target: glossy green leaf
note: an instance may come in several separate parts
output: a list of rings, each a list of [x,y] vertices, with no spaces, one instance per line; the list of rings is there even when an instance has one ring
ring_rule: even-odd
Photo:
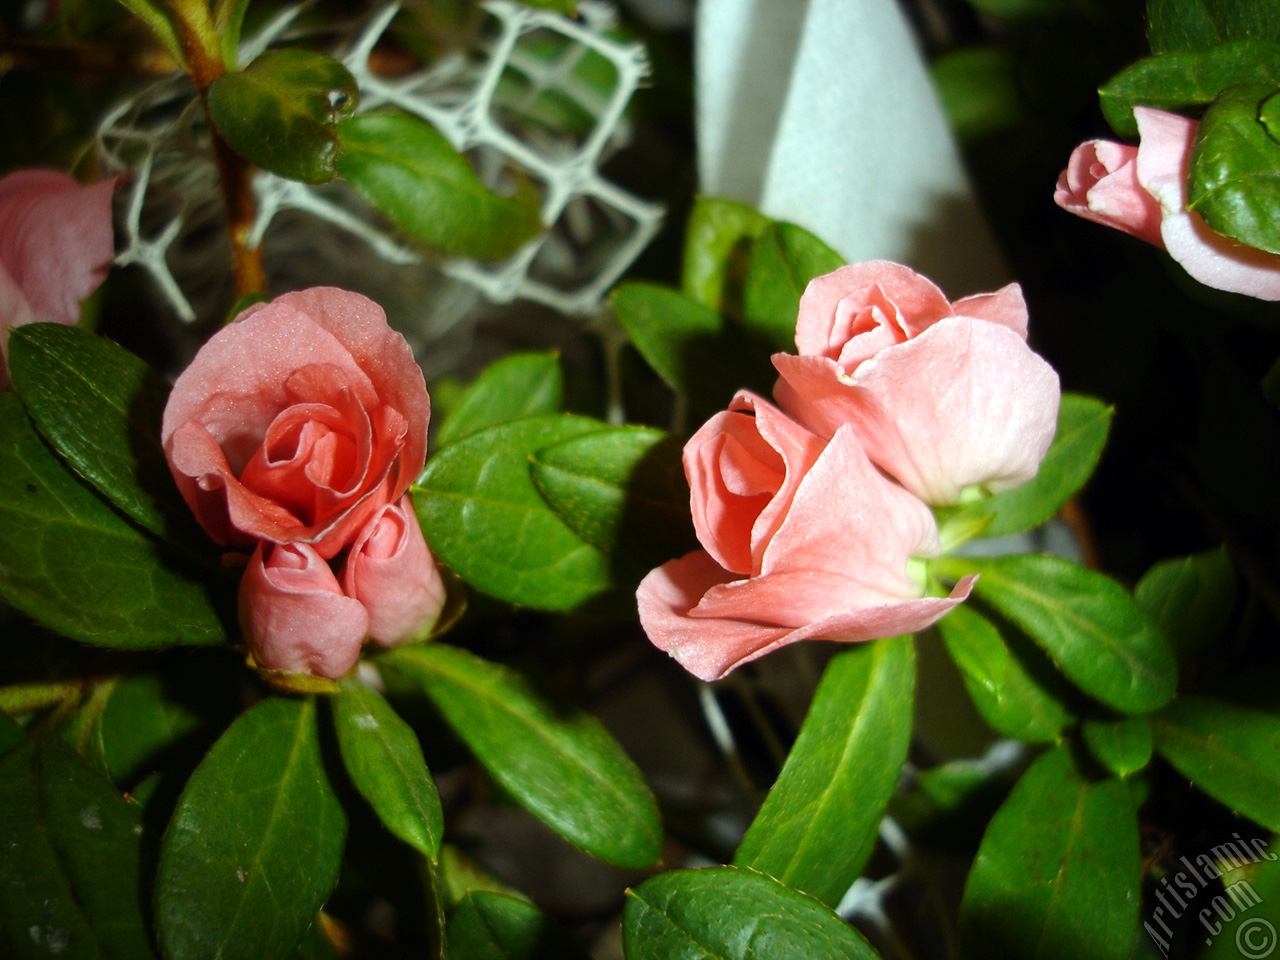
[[[111,688],[103,706],[99,722],[99,733],[106,767],[114,782],[121,785],[131,785],[143,775],[152,771],[152,765],[158,756],[198,730],[203,722],[200,715],[187,704],[170,696],[166,687],[166,679],[157,674],[149,673],[120,678]]]
[[[1114,774],[1124,777],[1144,768],[1150,760],[1153,749],[1153,737],[1150,721],[1145,717],[1132,717],[1119,720],[1105,720],[1089,719],[1081,723],[1081,735],[1091,754]]]
[[[413,492],[415,507],[426,537],[436,554],[469,584],[505,601],[541,609],[572,610],[604,592],[611,584],[609,557],[574,534],[547,504],[532,483],[529,458],[537,451],[604,426],[599,421],[573,415],[542,415],[523,418],[473,433],[434,454]]]
[[[462,898],[449,920],[447,928],[448,960],[585,960],[587,954],[569,938],[566,932],[528,901],[500,893],[484,891],[472,891]]]
[[[872,852],[881,818],[900,776],[911,736],[914,681],[914,653],[910,637],[898,637],[861,645],[840,654],[828,664],[803,725],[778,778],[742,842],[733,862],[737,866],[759,870],[834,907],[860,872]]]
[[[432,860],[438,858],[443,830],[443,815],[438,794],[415,733],[396,713],[381,695],[353,676],[339,681],[340,692],[331,701],[338,742],[344,763],[353,783],[392,833]]]
[[[366,113],[349,120],[338,129],[342,147],[337,159],[339,173],[380,211],[415,241],[445,253],[487,261],[507,258],[541,231],[540,204],[537,193],[528,181],[521,178],[514,196],[502,196],[489,190],[476,175],[466,158],[457,152],[445,137],[424,121],[404,113]]]
[[[1156,749],[1199,788],[1224,804],[1273,830],[1280,829],[1280,716],[1221,700],[1198,696],[1182,696],[1152,718]]]
[[[231,71],[238,69],[238,55],[244,18],[250,0],[215,0],[212,11],[214,29],[221,38],[224,66]]]
[[[25,737],[25,731],[5,712],[0,711],[0,757],[21,743]]]
[[[360,94],[355,79],[341,63],[321,53],[300,48],[284,48],[265,51],[243,71],[225,74],[210,85],[207,95],[208,110],[214,125],[229,145],[249,161],[281,177],[313,184],[329,182],[338,174],[336,125],[353,114]]]
[[[672,289],[645,283],[627,283],[615,289],[611,298],[614,312],[636,349],[672,389],[688,396],[696,407],[717,408],[726,406],[736,391],[744,387],[757,387],[767,392],[776,374],[768,360],[769,352],[766,347],[749,354],[740,338],[733,335],[719,316],[698,302]]]
[[[811,233],[791,223],[772,222],[752,244],[744,292],[745,306],[745,327],[760,339],[759,347],[770,352],[793,352],[795,348],[795,331],[800,299],[810,280],[833,271],[844,265],[844,258]]]
[[[212,554],[211,544],[195,523],[173,480],[159,438],[161,417],[169,392],[168,383],[137,357],[112,342],[78,328],[56,323],[35,323],[13,329],[9,346],[10,373],[15,388],[44,437],[80,476],[139,524],[162,537],[175,531],[192,550]]]
[[[1184,881],[1202,890],[1206,884],[1199,878],[1204,868],[1197,865],[1202,857],[1208,863],[1218,860],[1226,869],[1221,878],[1225,910],[1212,909],[1208,916],[1196,912],[1207,941],[1206,948],[1196,954],[1197,960],[1265,960],[1274,955],[1280,928],[1280,857],[1277,853],[1277,837],[1241,839],[1237,833],[1234,839],[1197,856],[1196,875],[1186,868],[1178,870]],[[1146,929],[1163,952],[1172,946],[1172,940],[1153,922]],[[1216,905],[1206,894],[1207,906]],[[1239,869],[1230,869],[1228,864],[1239,864]]]
[[[152,0],[118,0],[122,5],[146,24],[160,41],[178,66],[183,69],[187,69],[185,55],[176,25],[167,5],[163,2],[152,2]]]
[[[1063,701],[1062,681],[1047,661],[1021,646],[1013,647],[996,626],[971,606],[961,605],[953,610],[937,624],[937,630],[952,660],[960,671],[966,688],[978,711],[993,730],[1007,737],[1032,742],[1055,742],[1074,717]]]
[[[1250,246],[1275,254],[1280,253],[1280,136],[1280,91],[1275,83],[1238,85],[1223,91],[1206,112],[1198,129],[1187,176],[1187,208],[1200,214],[1213,230]]]
[[[697,197],[691,211],[686,230],[682,280],[683,293],[715,313],[720,313],[730,306],[735,293],[728,288],[741,286],[745,279],[751,243],[762,234],[772,221],[751,207],[725,198]]]
[[[988,827],[966,883],[960,914],[960,935],[968,957],[1016,957],[1020,960],[1127,960],[1132,950],[1140,908],[1140,853],[1136,812],[1128,787],[1118,779],[1091,781],[1079,770],[1066,746],[1059,746],[1040,757],[1024,775]]]
[[[488,366],[476,379],[450,412],[440,428],[436,441],[440,447],[481,429],[529,415],[557,413],[560,409],[563,395],[563,376],[557,350],[509,354]]]
[[[1177,679],[1176,663],[1168,641],[1122,586],[1104,575],[1054,556],[1026,554],[989,559],[945,557],[934,563],[951,580],[963,573],[980,573],[974,594],[1029,635],[1048,653],[1060,670],[1080,688],[1104,704],[1125,713],[1144,713],[1161,707],[1173,697]]]
[[[1227,87],[1242,83],[1269,83],[1273,88],[1280,85],[1280,44],[1258,40],[1242,40],[1194,50],[1177,50],[1140,60],[1111,79],[1098,91],[1103,114],[1117,134],[1126,138],[1138,138],[1138,131],[1132,108],[1140,105],[1174,112],[1183,112],[1209,104]]]
[[[237,719],[210,751],[185,786],[164,837],[156,881],[155,914],[158,941],[169,960],[267,960],[290,957],[337,880],[347,821],[323,765],[313,700],[272,697],[256,704]]]
[[[443,644],[424,644],[390,650],[378,662],[419,683],[452,727],[496,781],[532,813],[580,848],[606,861],[623,866],[646,867],[658,860],[662,835],[656,804],[638,770],[599,721],[580,710],[547,702],[517,671]]]
[[[878,960],[878,955],[858,932],[823,904],[765,875],[733,866],[690,870],[673,870],[653,877],[628,892],[623,917],[623,941],[626,960],[763,960],[767,958],[802,958],[806,960]]]
[[[615,559],[615,563],[641,575],[661,563],[697,548],[689,507],[689,488],[683,472],[680,440],[660,430],[641,427],[617,427],[578,436],[536,452],[531,463],[534,484],[555,512],[576,535]]]
[[[1235,40],[1256,39],[1280,42],[1280,0],[1147,0],[1147,33],[1153,52],[1158,53],[1174,50],[1203,48]]]
[[[1236,582],[1233,568],[1224,546],[1186,557],[1167,560],[1154,565],[1141,579],[1134,590],[1134,598],[1148,613],[1169,639],[1180,662],[1186,664],[1191,662],[1223,635],[1235,604]]]
[[[0,473],[0,596],[55,631],[87,643],[134,649],[223,642],[226,636],[218,611],[230,595],[229,583],[206,568],[191,569],[119,515],[65,467],[38,436],[16,394],[0,394],[0,455],[6,466]]]
[[[0,759],[0,953],[15,960],[55,957],[113,960],[143,960],[154,956],[142,910],[140,852],[143,841],[140,808],[126,802],[112,785],[54,737],[40,738],[37,734]]]
[[[1090,397],[1067,393],[1062,396],[1055,438],[1034,479],[1010,491],[961,505],[949,513],[945,523],[965,527],[978,527],[985,537],[1002,536],[1030,529],[1050,519],[1068,499],[1080,490],[1091,476],[1107,440],[1113,409]]]

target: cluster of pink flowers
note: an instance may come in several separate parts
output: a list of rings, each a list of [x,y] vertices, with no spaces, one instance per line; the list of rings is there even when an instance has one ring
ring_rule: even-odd
[[[80,302],[95,291],[106,275],[113,255],[111,199],[117,178],[112,178],[84,187],[68,174],[56,170],[32,169],[16,171],[0,178],[0,354],[7,354],[9,328],[37,321],[75,324],[80,317]],[[0,362],[0,388],[7,383],[6,364]]]
[[[1235,241],[1212,230],[1195,211],[1188,209],[1186,179],[1199,122],[1173,113],[1141,106],[1133,108],[1141,139],[1138,147],[1102,140],[1089,141],[1076,148],[1058,181],[1054,201],[1069,212],[1130,233],[1167,251],[1194,278],[1208,286],[1267,300],[1280,300],[1280,257]]]
[[[933,283],[906,267],[882,260],[847,266],[810,282],[801,300],[796,331],[797,355],[775,354],[777,404],[745,391],[697,432],[683,450],[694,524],[702,549],[662,565],[647,576],[637,590],[641,622],[652,642],[701,679],[712,680],[783,645],[810,638],[859,641],[913,632],[931,625],[968,596],[974,577],[963,578],[947,597],[927,597],[922,563],[942,550],[931,508],[1014,487],[1034,477],[1055,433],[1060,391],[1057,373],[1027,346],[1027,308],[1018,285],[951,303]]]
[[[175,383],[162,419],[162,440],[176,484],[203,528],[219,545],[253,551],[238,594],[241,620],[254,660],[266,670],[339,677],[353,669],[366,638],[388,646],[425,636],[435,624],[444,605],[445,588],[405,491],[424,466],[430,405],[424,378],[405,339],[389,327],[382,309],[364,296],[333,288],[311,288],[248,308],[209,340]]]

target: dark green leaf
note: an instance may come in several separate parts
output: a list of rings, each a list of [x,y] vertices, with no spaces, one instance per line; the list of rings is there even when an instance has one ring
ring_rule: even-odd
[[[168,383],[137,357],[109,341],[78,328],[54,323],[37,323],[15,328],[10,339],[10,371],[13,383],[42,434],[72,468],[114,504],[142,526],[161,536],[180,529],[185,543],[208,551],[209,541],[198,529],[172,478],[159,438],[161,416],[169,393]]]
[[[254,164],[288,179],[317,184],[330,181],[338,174],[336,125],[353,114],[360,94],[355,79],[341,63],[320,53],[299,48],[267,50],[243,71],[223,75],[210,85],[207,95],[209,114],[216,128],[231,147]]]
[[[946,557],[934,563],[949,578],[957,579],[962,572],[981,574],[973,592],[1035,640],[1077,686],[1106,705],[1125,713],[1144,713],[1164,705],[1173,697],[1177,679],[1176,664],[1168,641],[1123,588],[1112,579],[1058,557],[1027,554],[988,559]]]
[[[571,15],[576,14],[577,0],[519,0],[524,4],[531,7],[551,10],[559,13]]]
[[[1186,557],[1162,561],[1151,568],[1141,579],[1134,590],[1134,598],[1148,613],[1169,639],[1180,662],[1184,664],[1190,663],[1221,637],[1234,607],[1236,592],[1235,574],[1225,548],[1221,547]]]
[[[586,953],[569,938],[565,932],[528,901],[503,894],[484,891],[472,891],[462,898],[449,920],[447,934],[449,960],[585,960]]]
[[[1040,757],[1024,775],[990,823],[966,883],[960,917],[962,941],[971,957],[1016,957],[1022,960],[1127,960],[1132,950],[1140,907],[1140,854],[1136,813],[1128,787],[1120,780],[1091,781],[1078,769],[1067,747],[1059,746]]]
[[[795,331],[800,299],[810,280],[833,271],[844,265],[845,259],[808,231],[789,223],[772,222],[753,243],[745,287],[745,327],[759,339],[759,347],[770,352],[789,352],[795,350]]]
[[[323,767],[313,700],[272,697],[245,711],[214,746],[184,788],[163,840],[156,884],[156,923],[159,942],[170,960],[233,960],[270,960],[290,957],[336,882],[346,831],[345,815]]]
[[[1267,83],[1273,87],[1280,86],[1280,44],[1257,40],[1243,40],[1196,50],[1177,50],[1140,60],[1111,79],[1099,90],[1100,104],[1109,123],[1119,136],[1136,139],[1139,131],[1133,113],[1133,106],[1146,106],[1173,112],[1183,112],[1209,104],[1227,87],[1242,83]]]
[[[623,941],[626,960],[757,960],[791,958],[807,960],[878,960],[878,955],[857,932],[823,904],[762,874],[732,866],[692,870],[676,870],[657,875],[629,892],[623,918]]]
[[[654,566],[698,547],[689,510],[689,492],[681,461],[681,442],[663,431],[641,427],[619,427],[575,437],[535,453],[531,470],[535,485],[565,524],[578,536],[615,559],[618,564],[642,575]]]
[[[674,290],[646,283],[628,283],[617,288],[612,295],[613,309],[629,338],[644,358],[672,389],[689,397],[696,407],[717,408],[726,406],[738,388],[751,387],[767,392],[776,378],[767,348],[752,353],[745,349],[741,337],[735,337],[719,316],[703,305]]]
[[[1053,742],[1060,738],[1062,729],[1073,719],[1058,689],[1062,684],[1051,665],[1034,656],[1032,651],[1012,647],[996,626],[975,609],[962,604],[937,623],[938,631],[952,660],[960,671],[971,698],[982,717],[996,732],[1011,738],[1032,742]]]
[[[25,736],[25,731],[5,712],[0,711],[0,756],[2,756],[14,747],[21,743]]]
[[[488,366],[468,389],[450,412],[440,429],[437,440],[440,447],[482,429],[525,416],[558,412],[562,403],[563,377],[557,351],[510,354]]]
[[[448,722],[499,784],[536,816],[585,851],[620,866],[645,867],[655,862],[660,854],[661,830],[656,805],[638,770],[600,722],[581,710],[553,705],[542,698],[522,675],[508,668],[442,644],[421,644],[389,651],[379,662],[420,684]]]
[[[1196,954],[1197,960],[1264,960],[1274,954],[1280,922],[1280,859],[1276,852],[1276,838],[1243,840],[1237,833],[1236,838],[1197,856],[1196,861],[1204,860],[1214,871],[1203,871],[1193,863],[1193,870],[1179,870],[1181,877],[1174,877],[1203,890],[1207,884],[1199,874],[1217,871],[1214,861],[1222,866],[1223,899],[1232,912],[1213,909],[1209,916],[1197,915],[1212,943]],[[1147,931],[1165,940],[1162,952],[1172,944],[1153,923]]]
[[[1184,695],[1152,718],[1156,749],[1199,788],[1231,808],[1274,830],[1280,830],[1280,718],[1274,714],[1207,697]]]
[[[53,737],[33,736],[0,759],[0,952],[17,960],[48,957],[141,960],[154,956],[142,912],[140,852],[143,832],[139,808],[126,802],[112,785]]]
[[[1206,112],[1197,133],[1187,178],[1187,207],[1201,215],[1212,230],[1249,246],[1280,255],[1280,93],[1274,83],[1241,85],[1225,89]]]
[[[152,771],[148,767],[160,753],[195,732],[201,725],[201,717],[188,705],[167,695],[165,679],[156,674],[140,674],[121,678],[111,688],[101,711],[99,732],[105,764],[114,782],[123,786],[131,785],[144,774]]]
[[[120,0],[120,3],[147,25],[161,42],[169,54],[180,68],[187,69],[185,55],[177,28],[167,4],[150,0]]]
[[[828,665],[798,737],[777,780],[735,856],[734,865],[759,870],[834,907],[862,869],[870,855],[885,808],[897,784],[911,736],[914,677],[914,654],[910,636],[880,640],[841,653]]]
[[[1229,41],[1251,39],[1280,41],[1280,0],[1147,0],[1148,37],[1153,52],[1162,53],[1171,50],[1202,48]]]
[[[1054,16],[1063,10],[1066,5],[1065,0],[968,0],[974,7],[986,15],[1002,20],[1017,21]]]
[[[733,292],[727,288],[738,288],[744,283],[751,242],[762,234],[772,221],[749,206],[723,198],[697,197],[686,228],[682,283],[683,293],[715,313],[727,312],[726,297],[732,298]]]
[[[1055,438],[1034,479],[1010,491],[959,506],[949,516],[947,523],[968,528],[979,527],[983,536],[992,537],[1020,532],[1037,526],[1052,517],[1070,497],[1080,490],[1091,476],[1106,443],[1113,410],[1094,398],[1067,393],[1062,396]]]
[[[367,113],[351,119],[338,128],[342,147],[337,160],[339,173],[371,203],[414,240],[442,252],[485,261],[507,258],[541,231],[540,205],[537,193],[527,180],[521,178],[514,196],[502,196],[489,190],[479,179],[464,156],[458,153],[443,135],[419,118],[400,113]]]
[[[136,649],[223,642],[226,635],[210,594],[210,590],[228,586],[205,568],[189,570],[160,545],[126,521],[64,467],[35,431],[16,395],[0,395],[0,455],[6,466],[0,473],[0,596],[61,634],[89,643]]]
[[[1024,110],[1019,91],[1016,57],[1011,49],[1002,43],[967,47],[945,52],[931,63],[932,77],[944,110],[957,137],[963,141],[975,139],[1009,127],[1023,118]],[[1014,0],[1008,6],[1016,5],[1046,7],[1060,4],[1061,0]],[[997,5],[1007,0],[995,0]]]
[[[1127,776],[1145,767],[1150,760],[1153,748],[1153,739],[1150,721],[1145,717],[1133,717],[1120,720],[1085,720],[1081,725],[1081,734],[1091,754],[1112,772],[1121,777]]]
[[[601,422],[573,415],[540,415],[516,420],[471,434],[433,455],[413,492],[415,508],[429,543],[438,556],[469,584],[503,600],[542,609],[571,610],[602,593],[611,583],[609,558],[574,534],[553,511],[535,488],[530,472],[530,458],[535,452],[569,438],[601,429]]]
[[[437,791],[426,765],[417,737],[380,694],[353,676],[339,681],[340,693],[331,700],[337,737],[343,760],[352,781],[390,831],[430,859],[438,858],[443,830],[443,816]]]

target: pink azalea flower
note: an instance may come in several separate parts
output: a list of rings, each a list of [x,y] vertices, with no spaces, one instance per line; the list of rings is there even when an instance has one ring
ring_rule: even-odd
[[[1193,277],[1208,286],[1267,300],[1280,300],[1280,257],[1238,242],[1213,231],[1198,214],[1187,208],[1186,177],[1199,122],[1154,108],[1136,107],[1134,111],[1141,140],[1138,148],[1104,141],[1088,141],[1074,151],[1055,191],[1055,201],[1066,210],[1131,233],[1166,250]]]
[[[53,170],[34,169],[16,171],[0,179],[0,352],[6,350],[9,328],[36,321],[75,324],[80,316],[80,302],[94,292],[104,279],[113,255],[111,196],[118,178],[111,178],[86,187],[65,173]],[[8,377],[0,368],[0,387]]]
[[[859,641],[913,632],[931,625],[967,596],[974,578],[965,578],[947,598],[923,597],[923,585],[908,572],[911,558],[934,556],[939,549],[936,525],[927,506],[885,477],[870,463],[850,426],[841,428],[825,443],[762,398],[743,391],[727,411],[711,419],[686,445],[684,458],[695,525],[704,548],[663,565],[646,576],[637,593],[640,620],[651,641],[701,679],[712,680],[779,647],[804,639]]]
[[[841,427],[850,424],[872,461],[925,501],[940,505],[957,503],[968,487],[999,493],[1032,479],[1055,434],[1060,391],[1057,374],[1027,346],[1027,310],[1019,287],[1014,283],[994,293],[970,296],[951,304],[932,282],[906,267],[884,260],[847,266],[811,281],[801,299],[796,336],[799,355],[776,354],[772,361],[781,374],[774,396],[788,413],[823,437],[832,437]]]

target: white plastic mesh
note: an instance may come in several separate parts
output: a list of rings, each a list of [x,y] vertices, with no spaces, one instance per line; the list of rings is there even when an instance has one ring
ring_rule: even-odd
[[[624,110],[649,70],[643,45],[613,40],[605,34],[615,25],[612,9],[600,0],[581,0],[578,20],[505,0],[484,4],[499,26],[480,63],[456,53],[410,75],[389,80],[372,71],[369,59],[399,10],[398,2],[382,6],[359,33],[344,61],[359,85],[362,111],[389,104],[430,122],[459,150],[478,159],[481,175],[493,181],[512,169],[525,174],[541,187],[543,232],[504,262],[492,266],[454,257],[440,265],[447,274],[469,283],[495,302],[532,299],[566,314],[589,316],[658,229],[662,208],[625,192],[599,175],[603,155],[625,135]],[[214,171],[197,135],[200,123],[187,79],[168,78],[117,105],[99,126],[98,144],[109,167],[133,172],[124,225],[125,247],[115,260],[147,269],[181,320],[193,321],[197,313],[173,274],[171,246],[197,216],[204,223]],[[261,243],[277,214],[286,209],[303,211],[361,240],[382,260],[401,265],[422,262],[423,256],[382,227],[345,207],[340,194],[259,172],[253,182],[259,208],[249,242]],[[503,125],[499,109],[513,106],[512,77],[520,78],[519,99],[528,104],[547,92],[566,99],[591,118],[589,133],[576,139],[549,130]],[[241,47],[241,62],[249,62],[286,32],[304,2],[287,9]],[[583,81],[575,69],[589,53],[604,58],[617,76],[609,89]],[[552,58],[535,55],[521,40],[533,34],[563,38]],[[190,191],[193,176],[206,189]],[[162,186],[169,206],[154,196]]]

